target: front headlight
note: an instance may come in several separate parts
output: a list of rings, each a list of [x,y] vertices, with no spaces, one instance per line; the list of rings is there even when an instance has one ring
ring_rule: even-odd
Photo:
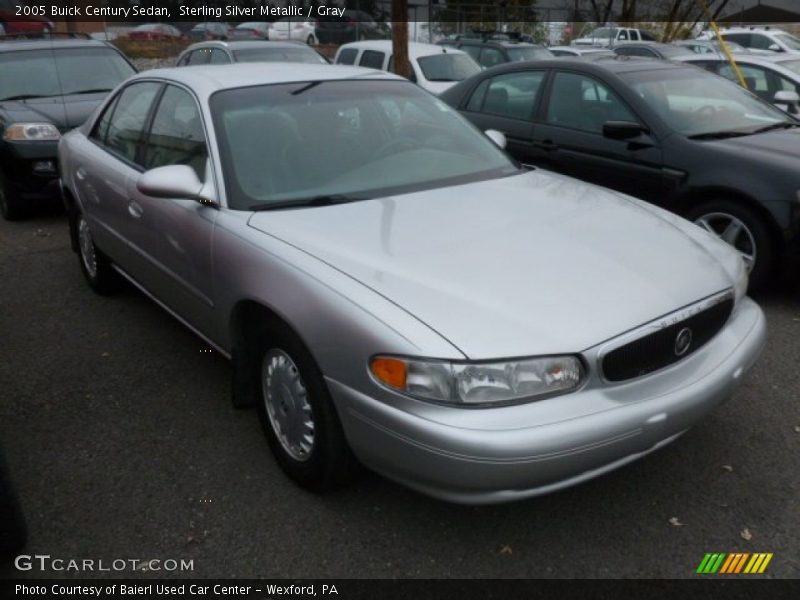
[[[383,356],[377,356],[370,361],[369,370],[377,382],[393,390],[402,392],[418,399],[465,405],[473,405],[530,401],[545,397],[569,392],[579,387],[584,377],[584,370],[581,361],[576,356],[556,356],[493,362],[455,362]]]
[[[4,131],[3,138],[10,141],[51,141],[60,139],[60,134],[57,128],[53,125],[49,123],[15,123],[8,126]]]

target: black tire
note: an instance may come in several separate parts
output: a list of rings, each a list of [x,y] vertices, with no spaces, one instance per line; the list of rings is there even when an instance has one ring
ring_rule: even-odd
[[[10,221],[18,220],[24,216],[24,209],[20,202],[11,192],[5,178],[4,174],[0,170],[0,214],[5,220]]]
[[[117,291],[121,283],[121,277],[113,268],[109,259],[96,246],[91,236],[91,230],[82,213],[75,207],[74,219],[70,219],[71,233],[76,244],[79,264],[84,277],[92,290],[101,295],[108,295]],[[87,235],[88,239],[83,238],[82,235]],[[87,228],[82,232],[83,227]]]
[[[686,218],[699,224],[702,219],[714,224],[716,217],[718,224],[713,232],[720,234],[725,222],[725,216],[733,217],[743,224],[745,229],[737,238],[734,247],[741,252],[746,253],[754,250],[754,260],[749,277],[749,291],[756,291],[763,288],[768,282],[776,267],[778,256],[778,250],[769,225],[762,216],[745,204],[741,202],[722,199],[716,199],[697,205],[688,211]]]
[[[0,563],[15,556],[24,547],[27,537],[27,529],[23,512],[11,481],[2,453],[0,451]]]
[[[312,46],[313,46],[315,41],[313,35],[309,35],[306,41],[307,45]]]
[[[253,375],[257,380],[257,402],[259,417],[269,445],[281,469],[293,480],[305,489],[319,493],[338,487],[352,480],[358,469],[358,464],[346,441],[338,415],[320,370],[309,352],[289,327],[279,322],[274,322],[265,327],[255,346],[258,359],[253,362]],[[270,418],[267,406],[268,357],[283,359],[284,355],[291,360],[293,369],[284,372],[294,372],[304,384],[305,396],[313,425],[313,443],[302,459],[293,456],[281,440]],[[273,370],[272,378],[278,379]],[[275,366],[271,359],[269,364]]]

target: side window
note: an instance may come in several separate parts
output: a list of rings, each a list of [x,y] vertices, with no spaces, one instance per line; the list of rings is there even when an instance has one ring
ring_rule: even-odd
[[[478,87],[474,90],[470,99],[466,107],[466,110],[474,112],[479,112],[482,108],[487,89],[491,80],[487,79],[478,85]]]
[[[225,52],[219,49],[212,49],[211,52],[210,64],[230,64],[230,60]]]
[[[631,56],[646,57],[651,58],[657,55],[651,50],[646,48],[632,47],[626,47],[622,46],[614,49],[616,54],[624,56]]]
[[[628,31],[623,29],[619,33],[617,37],[618,40],[623,41],[629,41]]]
[[[497,49],[489,47],[484,47],[481,51],[478,62],[484,67],[489,68],[505,62],[502,52]]]
[[[207,49],[199,49],[195,50],[191,53],[187,62],[188,65],[197,65],[208,64],[210,57],[210,51]]]
[[[723,34],[723,38],[727,41],[735,42],[745,47],[751,47],[751,34]]]
[[[191,166],[202,181],[205,177],[205,163],[208,155],[201,117],[195,101],[191,94],[180,88],[170,85],[163,94],[155,113],[145,146],[143,165],[147,170],[162,166],[178,164]]]
[[[522,120],[528,120],[532,118],[533,109],[544,77],[544,72],[524,72],[505,74],[492,78],[487,89],[481,112]]]
[[[135,163],[138,149],[145,123],[153,101],[161,85],[153,82],[143,82],[130,85],[121,92],[109,124],[106,136],[106,146],[126,160]]]
[[[117,95],[108,105],[105,109],[99,120],[96,123],[90,137],[94,139],[99,143],[105,145],[110,121],[120,95]]]
[[[627,107],[607,86],[592,78],[572,73],[561,72],[556,74],[551,93],[546,118],[548,124],[601,134],[604,123],[611,120],[620,121],[639,122]]]
[[[358,52],[355,48],[347,48],[340,51],[336,61],[337,64],[344,64],[351,65],[355,64],[355,60]]]
[[[386,55],[382,52],[370,50],[365,50],[362,55],[359,62],[359,66],[376,69],[383,69],[383,63]]]
[[[765,35],[759,34],[750,34],[751,43],[751,47],[757,49],[762,49],[767,50],[773,43],[771,39]]]
[[[181,57],[177,63],[177,66],[186,66],[188,63],[190,56],[191,53],[188,53]]]

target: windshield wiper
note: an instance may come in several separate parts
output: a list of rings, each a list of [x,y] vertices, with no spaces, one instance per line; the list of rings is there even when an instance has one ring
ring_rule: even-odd
[[[340,194],[331,194],[327,195],[320,195],[307,198],[290,200],[272,203],[255,205],[248,208],[251,211],[263,211],[276,210],[288,208],[299,208],[328,206],[347,203],[365,199],[367,198],[351,196]]]
[[[786,122],[781,122],[765,126],[755,130],[753,133],[762,133],[774,130],[781,129],[786,129],[800,126],[800,125],[796,123]]]
[[[96,88],[94,89],[90,89],[75,91],[68,92],[63,95],[77,95],[84,94],[103,93],[110,92],[112,88]]]
[[[731,131],[720,131],[697,134],[688,136],[688,139],[693,140],[709,140],[726,139],[751,135],[755,132],[745,132],[738,130]]]

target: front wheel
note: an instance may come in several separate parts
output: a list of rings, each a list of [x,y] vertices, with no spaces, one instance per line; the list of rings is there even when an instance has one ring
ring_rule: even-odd
[[[307,45],[312,46],[315,44],[315,40],[313,35],[309,35],[306,41]]]
[[[275,324],[265,330],[258,345],[259,360],[253,364],[257,370],[259,395],[258,400],[259,416],[270,447],[281,469],[299,485],[314,492],[322,492],[336,487],[349,480],[355,472],[356,462],[347,444],[336,410],[321,373],[313,358],[289,328],[281,324]]]
[[[112,293],[118,289],[120,281],[120,277],[114,269],[106,256],[95,246],[88,222],[81,212],[75,216],[73,233],[76,237],[78,254],[81,270],[89,286],[98,294],[105,295]]]
[[[753,291],[763,287],[775,267],[776,257],[775,244],[768,225],[763,218],[749,207],[738,202],[723,200],[715,200],[700,205],[690,210],[686,217],[729,244],[740,253],[749,273],[749,290]]]

